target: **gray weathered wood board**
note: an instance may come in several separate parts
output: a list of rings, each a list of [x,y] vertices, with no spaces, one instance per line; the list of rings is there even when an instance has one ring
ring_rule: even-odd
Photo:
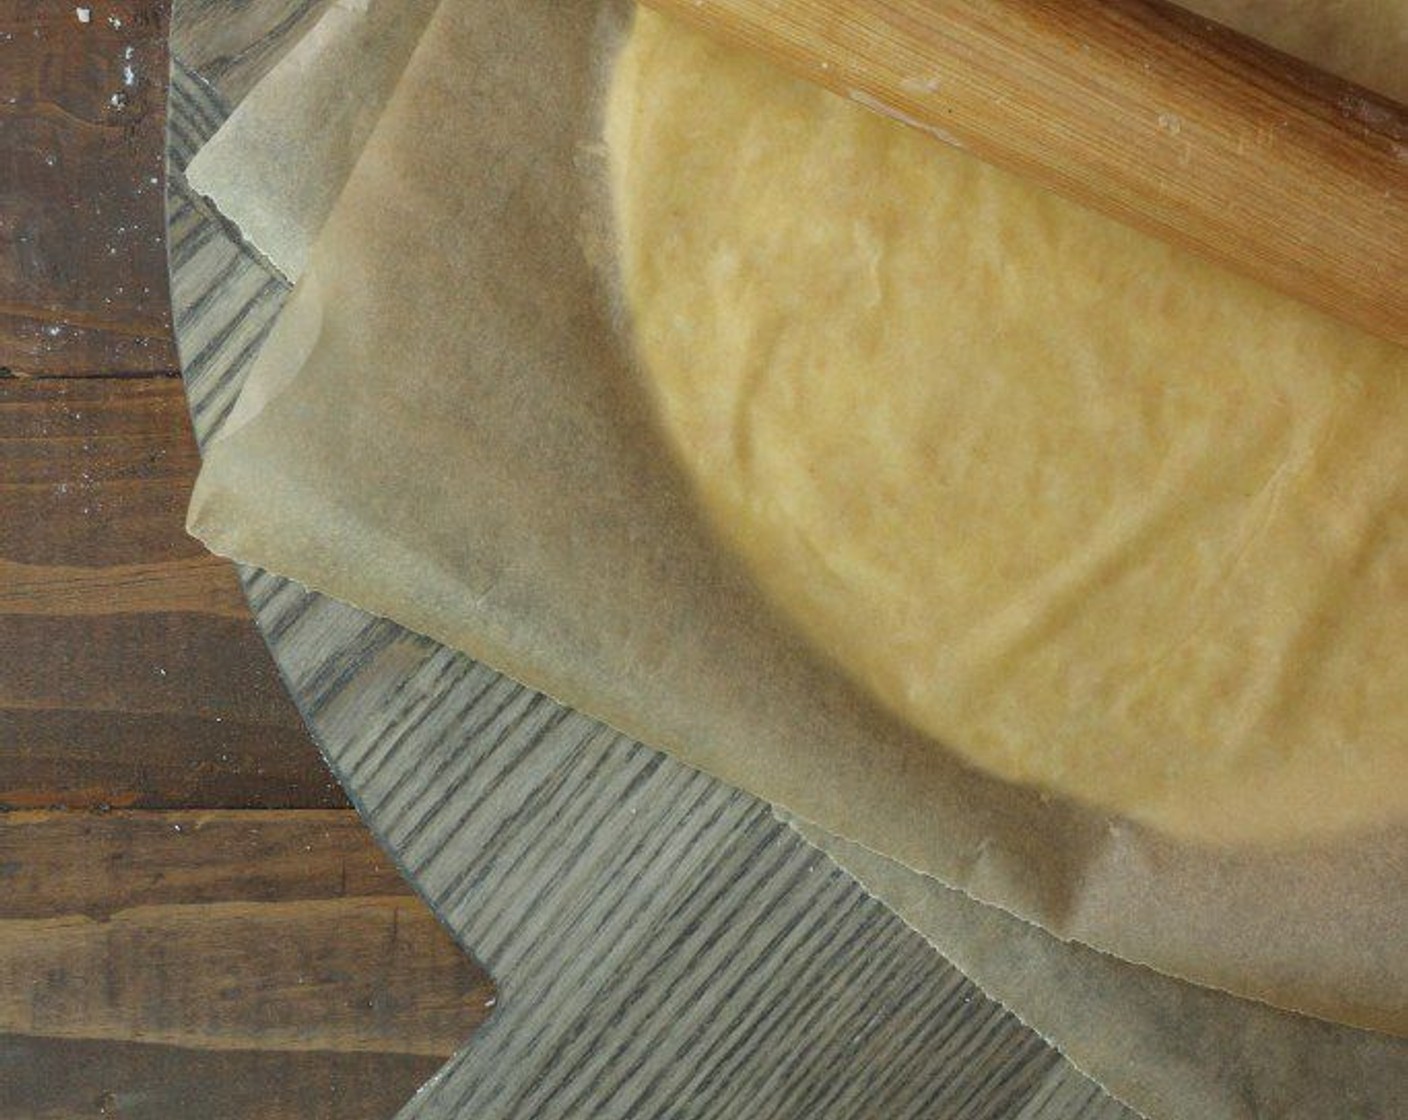
[[[752,1117],[1019,1120],[1131,1116],[976,988],[845,874],[772,817],[768,807],[548,700],[456,652],[274,576],[246,569],[244,587],[276,660],[330,765],[383,844],[463,946],[487,965],[501,986],[496,1016],[403,1112],[406,1118]],[[169,226],[176,322],[196,434],[203,444],[218,430],[287,290],[184,183],[182,169],[253,79],[244,70],[233,84],[228,55],[200,49],[227,12],[244,57],[273,58],[316,5],[306,0],[259,0],[268,41],[250,33],[251,6],[210,0],[176,0],[170,135]]]

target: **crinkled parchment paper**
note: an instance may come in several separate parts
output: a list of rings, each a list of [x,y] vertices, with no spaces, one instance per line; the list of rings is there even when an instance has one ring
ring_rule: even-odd
[[[187,180],[195,190],[214,196],[221,210],[285,277],[297,280],[306,265],[309,249],[337,199],[431,15],[438,0],[336,0],[246,98],[187,168]]]
[[[192,503],[191,528],[217,551],[287,575],[453,645],[830,831],[1068,938],[1180,977],[1328,1018],[1400,1033],[1408,1026],[1405,848],[1401,829],[1282,851],[1222,851],[1175,843],[1122,822],[973,773],[926,739],[897,725],[807,650],[762,602],[733,561],[714,546],[646,411],[610,295],[611,258],[595,107],[624,10],[601,0],[446,0],[437,11],[313,250],[309,268],[259,361],[235,416],[210,454]]]
[[[1263,1120],[1340,1120],[1346,1116],[1387,1118],[1398,1114],[1408,1086],[1408,1044],[1402,1039],[1279,1010],[1174,979],[1082,946],[1063,942],[1036,927],[818,829],[793,822],[794,826],[985,990],[1064,1053],[1081,1070],[1142,1114],[1162,1120]]]

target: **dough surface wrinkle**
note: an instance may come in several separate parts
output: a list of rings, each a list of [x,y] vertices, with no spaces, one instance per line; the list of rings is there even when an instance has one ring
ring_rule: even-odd
[[[743,557],[762,588],[813,644],[891,710],[976,766],[1196,840],[1284,842],[1381,824],[1408,813],[1408,470],[1408,354],[985,165],[641,9],[613,77],[606,120],[622,279],[642,373],[662,426],[722,539]],[[1386,93],[1408,97],[1408,8],[1375,0],[1335,5],[1204,0],[1189,6]]]

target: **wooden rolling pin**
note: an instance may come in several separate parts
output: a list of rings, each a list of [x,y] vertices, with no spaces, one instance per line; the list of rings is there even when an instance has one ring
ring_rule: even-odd
[[[757,50],[809,80],[1170,242],[1195,250],[1330,313],[1408,347],[1408,109],[1161,0],[644,0],[649,4],[735,44]]]

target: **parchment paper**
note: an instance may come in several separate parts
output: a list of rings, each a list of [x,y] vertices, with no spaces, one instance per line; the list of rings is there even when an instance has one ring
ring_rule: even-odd
[[[818,846],[993,997],[1062,1051],[1077,1067],[1135,1110],[1162,1120],[1335,1120],[1400,1116],[1408,1091],[1408,1043],[1375,1032],[1354,1030],[1184,983],[1081,946],[1064,943],[1035,927],[813,827],[791,822],[806,839]]]
[[[1305,1018],[1180,982],[1057,939],[943,885],[804,824],[798,828],[934,945],[1115,1095],[1148,1114],[1173,1120],[1209,1120],[1274,1115],[1295,1118],[1340,1118],[1347,1108],[1364,1117],[1392,1115],[1395,1102],[1408,1092],[1408,1048],[1401,1041]],[[225,151],[228,167],[238,169],[240,144],[258,137],[262,127],[280,127],[278,101],[261,98]],[[321,88],[335,88],[338,70],[361,73],[367,64],[335,51],[309,57],[306,66],[324,68],[325,74],[305,76]],[[317,114],[306,114],[306,127],[350,130],[352,122],[334,117],[322,126]],[[346,134],[332,149],[344,153],[362,141]],[[381,41],[364,36],[358,41],[367,54],[383,49]],[[345,167],[327,169],[340,182],[346,179]],[[277,207],[279,198],[271,191],[263,204]],[[321,169],[310,163],[307,174],[317,177]],[[219,182],[210,193],[220,202]]]
[[[1405,1025],[1404,850],[1401,831],[1286,852],[1215,851],[1180,845],[1081,808],[982,777],[887,718],[795,641],[706,534],[642,404],[607,293],[610,262],[594,111],[603,51],[622,10],[589,2],[448,0],[436,15],[316,247],[310,270],[260,360],[237,421],[212,451],[192,504],[191,528],[216,550],[281,572],[445,641],[807,819],[1049,929],[1172,974],[1342,1021],[1401,1031]]]
[[[306,34],[256,86],[187,168],[187,180],[194,189],[208,196],[284,276],[295,281],[305,269],[309,250],[337,199],[431,15],[438,0],[336,0]]]

